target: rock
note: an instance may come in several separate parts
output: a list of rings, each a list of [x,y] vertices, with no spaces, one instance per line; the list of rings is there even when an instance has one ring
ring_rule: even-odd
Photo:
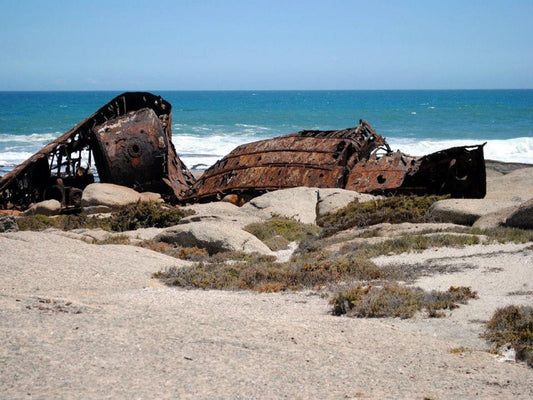
[[[224,224],[212,222],[195,222],[182,225],[179,225],[168,228],[155,237],[155,240],[177,244],[184,247],[194,247],[205,248],[209,254],[214,254],[219,252],[236,251],[251,253],[256,252],[264,254],[272,254],[271,250],[257,238],[251,234],[242,230],[239,226],[229,223]]]
[[[140,201],[143,202],[159,203],[163,203],[164,201],[161,196],[161,194],[152,192],[144,192],[140,193]]]
[[[94,183],[87,186],[83,192],[82,197],[82,207],[105,206],[111,209],[116,209],[122,206],[135,203],[141,201],[141,194],[130,188],[118,185],[106,183]],[[98,211],[102,213],[106,211]]]
[[[269,192],[253,199],[241,207],[242,210],[263,219],[271,218],[276,216],[287,218],[292,218],[303,223],[315,223],[317,214],[318,188],[298,187]]]
[[[344,207],[349,203],[355,200],[361,202],[373,201],[379,197],[372,195],[359,193],[354,191],[332,188],[325,189],[318,189],[318,205],[317,209],[318,213],[318,217],[321,217],[328,213],[336,212],[338,210]]]
[[[533,198],[533,168],[524,168],[515,170],[505,175],[497,177],[487,177],[487,193],[484,199],[509,200],[514,201],[517,203],[521,203]]]
[[[195,204],[189,206],[183,207],[183,210],[192,210],[196,214],[181,219],[180,224],[203,221],[208,222],[217,222],[221,223],[228,222],[243,227],[251,223],[260,222],[263,220],[257,215],[252,215],[241,208],[229,202],[211,202],[213,203]]]
[[[526,229],[533,229],[533,197],[531,199],[519,205],[519,207],[506,218],[505,224],[506,226],[519,228]]]
[[[485,215],[496,212],[509,207],[516,205],[516,202],[507,200],[473,199],[446,199],[434,203],[428,210],[427,215],[436,221],[447,222],[464,225],[472,225],[476,220]]]
[[[0,233],[7,232],[17,232],[19,229],[18,225],[14,216],[0,216]]]
[[[491,229],[500,227],[504,225],[506,220],[513,212],[517,210],[518,206],[511,206],[482,216],[473,223],[472,227],[482,229]]]
[[[61,204],[58,200],[52,199],[51,200],[47,200],[40,202],[34,204],[25,211],[23,215],[29,216],[39,214],[48,216],[57,215],[61,212]]]

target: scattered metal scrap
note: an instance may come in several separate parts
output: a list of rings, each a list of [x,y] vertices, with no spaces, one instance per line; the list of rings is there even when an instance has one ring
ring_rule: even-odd
[[[79,210],[82,190],[94,180],[91,168],[94,161],[100,182],[107,182],[128,186],[140,191],[160,192],[167,201],[184,203],[213,201],[230,194],[247,199],[268,191],[299,186],[347,189],[365,193],[396,194],[449,194],[453,197],[483,198],[486,190],[485,168],[482,145],[452,148],[421,157],[413,157],[397,151],[393,152],[385,140],[363,119],[357,127],[334,131],[306,130],[280,137],[247,144],[238,147],[207,170],[197,182],[176,154],[171,138],[171,105],[160,97],[147,93],[122,93],[78,125],[46,146],[12,171],[0,179],[0,209],[24,209],[34,202],[49,199],[57,199],[62,203],[64,211]]]
[[[482,145],[477,146],[452,148],[422,157],[412,157],[398,151],[393,152],[383,137],[373,130],[366,121],[361,120],[357,127],[336,131],[303,131],[272,139],[241,145],[206,171],[194,185],[184,200],[193,201],[213,201],[229,194],[236,194],[246,199],[271,190],[300,186],[347,189],[365,193],[394,194],[449,194],[455,197],[482,198],[485,194],[485,169]]]
[[[95,179],[91,170],[94,161],[100,181],[128,186],[140,191],[152,191],[161,193],[167,200],[178,199],[187,191],[195,180],[190,172],[177,156],[171,140],[171,105],[160,97],[149,93],[131,92],[119,95],[82,122],[52,142],[0,179],[0,209],[26,209],[31,203],[49,199],[56,199],[60,201],[65,211],[79,209],[82,190]]]

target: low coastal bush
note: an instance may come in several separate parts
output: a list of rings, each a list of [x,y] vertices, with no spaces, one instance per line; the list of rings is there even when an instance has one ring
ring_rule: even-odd
[[[319,233],[321,229],[317,226],[313,224],[305,224],[292,219],[276,217],[264,222],[252,223],[243,228],[244,230],[252,234],[269,246],[273,250],[278,250],[282,248],[286,248],[287,242],[297,241],[302,239],[309,235],[315,235]],[[280,237],[286,240],[280,240]]]
[[[187,211],[174,207],[159,204],[159,203],[140,202],[138,203],[122,207],[120,210],[112,214],[110,218],[110,224],[111,230],[120,232],[125,231],[151,227],[162,228],[176,225],[184,217],[192,214],[192,212]]]
[[[47,216],[38,214],[33,216],[21,216],[16,219],[20,231],[39,231],[51,228],[59,229],[64,231],[84,228],[87,229],[92,229],[101,228],[107,230],[111,230],[107,219],[101,220],[94,218],[90,218],[85,215],[69,215]]]
[[[94,229],[98,228],[110,231],[115,231],[122,232],[128,230],[133,230],[141,228],[156,227],[160,228],[175,225],[184,217],[191,214],[192,212],[173,207],[156,203],[148,203],[141,202],[121,207],[118,211],[114,212],[109,216],[105,217],[88,216],[83,214],[77,215],[61,215],[50,217],[42,215],[28,216],[17,217],[17,223],[20,230],[31,230],[36,231],[54,228],[62,230],[85,229]]]
[[[517,359],[526,361],[529,366],[533,368],[533,307],[529,306],[521,306],[511,305],[506,307],[497,309],[487,324],[483,337],[499,346],[510,343],[515,350]]]
[[[307,254],[294,257],[288,262],[280,263],[270,256],[248,255],[248,259],[228,261],[211,260],[183,268],[173,268],[155,273],[154,277],[158,278],[167,284],[190,288],[215,289],[246,289],[260,291],[276,291],[321,288],[327,285],[347,281],[370,281],[388,278],[386,272],[375,265],[372,261],[365,257],[339,257],[325,252],[311,255]]]
[[[381,255],[396,254],[407,252],[418,252],[433,247],[463,247],[468,245],[479,244],[480,240],[477,236],[465,235],[441,234],[435,235],[406,235],[385,240],[373,244],[369,244],[360,242],[354,242],[347,244],[341,248],[340,252],[345,254],[350,253],[355,253],[363,255],[367,257],[373,257]]]
[[[447,292],[435,291],[427,292],[417,287],[408,287],[399,285],[394,282],[383,286],[359,285],[351,288],[344,292],[339,292],[331,302],[333,308],[331,312],[335,315],[345,315],[356,317],[390,317],[411,318],[417,312],[425,309],[430,317],[440,317],[445,315],[438,310],[450,310],[458,307],[458,303],[465,304],[469,299],[477,298],[477,294],[467,287],[450,287]]]
[[[350,203],[345,207],[334,213],[328,214],[318,219],[317,224],[323,227],[321,237],[327,237],[337,232],[355,227],[363,227],[386,222],[391,223],[414,222],[427,222],[426,213],[429,208],[434,202],[447,198],[449,196],[397,196],[378,199],[372,202],[364,202],[360,203],[356,201]]]

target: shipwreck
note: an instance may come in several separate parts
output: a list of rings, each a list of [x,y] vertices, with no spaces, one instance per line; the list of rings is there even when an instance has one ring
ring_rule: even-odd
[[[327,188],[341,188],[366,193],[391,195],[402,194],[447,194],[459,198],[483,198],[486,193],[486,181],[483,145],[454,147],[421,157],[413,157],[398,151],[392,151],[385,138],[380,135],[363,119],[357,127],[333,131],[306,130],[271,139],[241,145],[204,172],[184,199],[190,201],[213,201],[229,194],[241,196],[245,200],[271,190],[301,186]]]
[[[194,177],[178,157],[171,139],[171,104],[158,96],[143,92],[126,92],[113,99],[79,124],[46,146],[0,179],[0,208],[22,210],[29,207],[32,203],[50,199],[55,199],[61,202],[64,211],[76,211],[80,209],[82,191],[89,184],[94,182],[94,167],[100,182],[113,183],[130,187],[140,191],[159,192],[166,201],[174,201],[183,196],[194,182]]]
[[[365,193],[392,195],[403,194],[447,194],[459,198],[483,198],[486,192],[486,181],[483,148],[484,144],[451,148],[420,157],[411,156],[398,151],[392,151],[385,139],[362,119],[356,127],[331,131],[307,130],[239,146],[208,169],[197,181],[178,156],[172,141],[171,123],[172,119],[171,104],[158,96],[143,92],[127,92],[116,97],[79,124],[52,142],[0,179],[0,209],[24,210],[33,203],[49,199],[60,200],[64,212],[80,211],[82,190],[89,184],[95,181],[94,170],[99,181],[127,186],[137,190],[157,192],[169,203],[207,202],[219,200],[228,195],[235,195],[241,202],[269,191],[300,186],[347,189]]]

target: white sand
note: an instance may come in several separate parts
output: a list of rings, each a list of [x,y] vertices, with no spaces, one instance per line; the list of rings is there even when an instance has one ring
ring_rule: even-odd
[[[486,320],[496,307],[511,303],[533,303],[532,296],[507,296],[508,291],[533,289],[533,251],[514,245],[502,245],[486,255],[487,247],[467,248],[472,254],[463,259],[451,250],[428,251],[413,261],[450,256],[445,262],[470,263],[474,268],[451,274],[422,278],[418,284],[427,289],[445,289],[450,285],[471,285],[481,297],[452,312],[450,317],[437,319],[354,319],[329,315],[328,300],[312,293],[264,294],[241,292],[186,290],[164,287],[150,277],[151,273],[182,262],[141,248],[113,245],[103,246],[91,245],[50,233],[20,232],[0,235],[0,398],[129,398],[260,399],[428,398],[435,399],[460,398],[529,399],[533,397],[533,370],[522,363],[502,363],[486,351],[487,344],[477,336],[484,329],[478,320]],[[472,352],[452,354],[450,350],[462,346],[470,347]],[[395,262],[392,257],[379,259],[378,263]],[[402,255],[396,260],[405,263],[411,256]]]

